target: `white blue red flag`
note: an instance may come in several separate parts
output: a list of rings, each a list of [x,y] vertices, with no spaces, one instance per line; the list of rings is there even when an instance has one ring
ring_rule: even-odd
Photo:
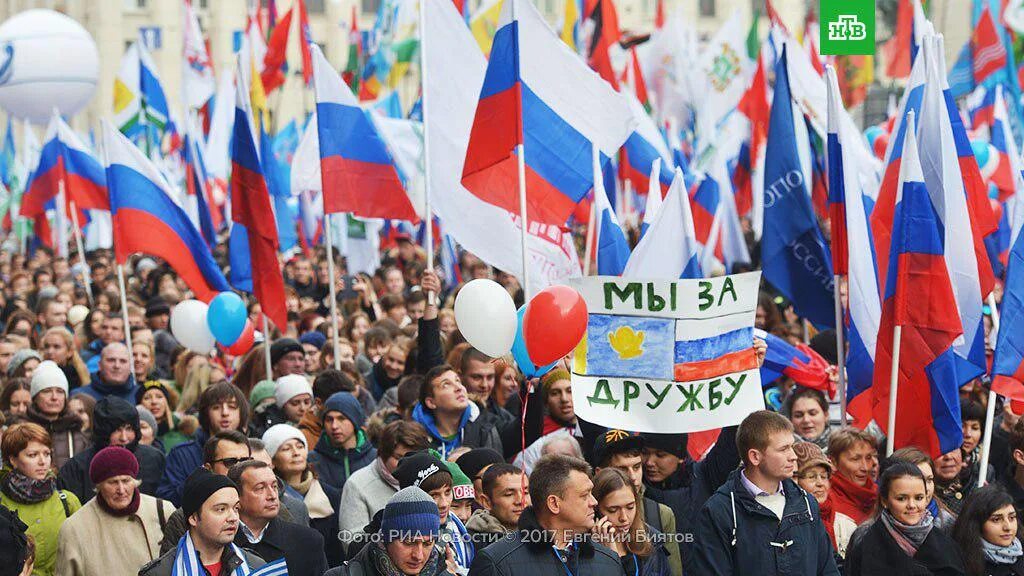
[[[110,207],[113,221],[114,249],[117,262],[124,264],[131,253],[144,253],[164,259],[175,271],[195,294],[197,299],[208,302],[220,292],[231,290],[206,242],[176,198],[177,194],[169,185],[152,162],[133,144],[109,122],[104,121],[104,146],[107,160],[106,177],[110,193]]]
[[[623,276],[631,278],[677,278],[690,279],[702,277],[697,239],[695,233],[690,201],[686,189],[682,169],[676,168],[674,180],[655,220],[633,251],[623,272]]]
[[[373,115],[361,108],[351,90],[327,61],[319,47],[313,45],[314,79],[317,104],[317,115],[325,213],[349,212],[362,217],[388,218],[415,221],[420,220],[406,192],[406,184],[392,154],[374,122]]]
[[[520,212],[517,150],[523,145],[528,213],[531,220],[554,225],[563,225],[576,205],[595,186],[590,147],[595,144],[606,158],[614,155],[632,132],[636,122],[626,99],[593,71],[556,36],[531,2],[527,0],[505,0],[503,6],[470,136],[462,179],[466,188],[481,199],[516,214]]]
[[[918,156],[913,114],[910,114],[905,139],[893,231],[889,274],[885,288],[876,358],[875,378],[870,394],[862,394],[851,401],[850,408],[858,426],[866,425],[869,413],[887,433],[891,373],[893,358],[893,333],[896,326],[902,327],[898,376],[895,447],[918,446],[935,457],[958,448],[962,441],[958,379],[953,344],[962,332],[952,285],[944,256],[943,238]],[[870,404],[872,410],[865,410],[865,404]]]

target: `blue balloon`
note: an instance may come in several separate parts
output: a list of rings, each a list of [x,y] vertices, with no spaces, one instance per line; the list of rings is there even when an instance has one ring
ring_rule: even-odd
[[[990,148],[987,142],[979,140],[971,140],[971,146],[979,167],[983,167],[988,163],[990,155]]]
[[[867,128],[864,132],[865,138],[869,144],[873,147],[874,141],[885,132],[878,126],[873,125]]]
[[[557,365],[558,361],[553,362],[549,365],[538,368],[530,359],[523,336],[523,320],[528,304],[525,304],[517,310],[518,321],[518,325],[514,342],[511,351],[514,359],[519,369],[527,379],[540,377],[544,375]]]
[[[207,315],[208,327],[218,343],[226,347],[233,345],[241,336],[245,328],[247,317],[246,305],[242,298],[233,292],[222,292],[211,300]]]

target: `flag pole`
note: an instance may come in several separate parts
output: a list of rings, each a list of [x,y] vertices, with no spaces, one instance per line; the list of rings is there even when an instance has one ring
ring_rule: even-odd
[[[87,261],[85,254],[84,245],[78,220],[76,203],[73,199],[70,203],[70,209],[73,227],[73,232],[79,256],[83,265],[83,276],[86,292],[90,306],[93,306],[93,293],[91,285],[91,268]],[[60,185],[63,189],[63,178]]]
[[[434,270],[434,244],[432,224],[431,195],[430,138],[425,129],[428,125],[428,104],[426,95],[428,82],[427,49],[427,37],[425,33],[427,13],[426,0],[420,0],[419,5],[420,18],[419,31],[420,74],[421,88],[421,106],[422,124],[424,128],[423,148],[424,176],[424,212],[426,264],[426,270]],[[434,305],[436,296],[434,291],[427,292],[428,305]]]
[[[596,233],[595,229],[596,221],[596,197],[591,206],[589,213],[587,230],[585,244],[583,272],[583,276],[590,276],[591,264],[593,258],[594,244],[596,240]]]
[[[843,307],[841,299],[841,275],[835,274],[833,289],[835,306],[837,357],[838,383],[838,389],[840,404],[840,422],[842,426],[848,425],[847,406],[847,399],[845,365],[845,347],[844,320]]]
[[[978,482],[978,487],[984,486],[987,480],[987,469],[989,464],[991,453],[991,445],[993,434],[995,407],[997,400],[997,395],[992,389],[990,383],[984,428],[981,450],[980,467]],[[993,337],[998,333],[1000,325],[1000,318],[994,295],[990,293],[987,299],[987,302],[990,308],[993,327],[992,332]]]
[[[271,356],[271,340],[268,319],[266,315],[261,313],[262,319],[262,325],[264,337],[264,354],[265,358],[266,380],[273,380]]]
[[[54,214],[55,231],[53,230],[55,251],[57,255],[63,256],[67,256],[66,219],[66,206],[65,183],[63,174],[58,181],[58,194]]]
[[[521,139],[517,147],[518,180],[521,226],[521,249],[523,272],[522,277],[524,298],[528,303],[531,296],[530,292],[529,269],[528,235],[527,193],[525,163],[525,150],[524,139]],[[511,0],[510,12],[512,21],[517,21],[516,11],[517,0]],[[519,125],[520,135],[523,129],[520,109]]]
[[[893,345],[892,362],[890,378],[889,404],[887,437],[887,451],[886,455],[889,456],[894,452],[896,419],[896,410],[898,394],[898,383],[900,350],[902,330],[902,326],[896,325],[893,331]]]
[[[129,353],[129,365],[133,379],[137,378],[134,365],[132,349],[131,331],[129,322],[128,305],[124,276],[124,267],[119,262],[118,267],[118,280],[120,293],[122,314],[124,323],[124,330],[126,342]]]
[[[332,332],[333,366],[335,370],[340,370],[339,341],[339,327],[337,309],[336,286],[335,266],[333,244],[333,235],[331,222],[333,214],[327,212],[324,216],[324,224],[326,239],[327,256],[329,272],[329,291]],[[267,319],[264,315],[264,323]]]

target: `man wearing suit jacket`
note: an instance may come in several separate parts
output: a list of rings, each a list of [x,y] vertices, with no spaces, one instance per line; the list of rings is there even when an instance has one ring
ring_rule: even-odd
[[[271,467],[264,462],[255,459],[236,464],[229,471],[227,476],[239,486],[240,504],[239,516],[240,526],[233,542],[241,548],[252,552],[269,562],[285,557],[289,574],[323,574],[328,568],[322,535],[314,529],[282,521],[277,517],[281,507],[278,495],[278,480]]]

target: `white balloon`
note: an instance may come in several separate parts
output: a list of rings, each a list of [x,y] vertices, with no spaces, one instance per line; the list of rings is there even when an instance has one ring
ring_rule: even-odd
[[[180,302],[174,307],[170,319],[171,332],[181,345],[193,352],[200,354],[209,354],[215,347],[216,341],[207,324],[208,305],[198,300],[191,299]]]
[[[497,357],[504,356],[510,352],[514,341],[518,325],[516,309],[512,298],[506,289],[496,282],[486,279],[476,279],[466,284],[459,292],[456,298],[454,311],[458,328],[468,343],[488,356]]]
[[[92,37],[77,21],[56,11],[44,9],[35,9],[22,12],[6,20],[0,28],[0,106],[15,116],[39,124],[46,124],[55,109],[68,118],[86,106],[95,92],[99,74],[99,57],[97,47]]]

